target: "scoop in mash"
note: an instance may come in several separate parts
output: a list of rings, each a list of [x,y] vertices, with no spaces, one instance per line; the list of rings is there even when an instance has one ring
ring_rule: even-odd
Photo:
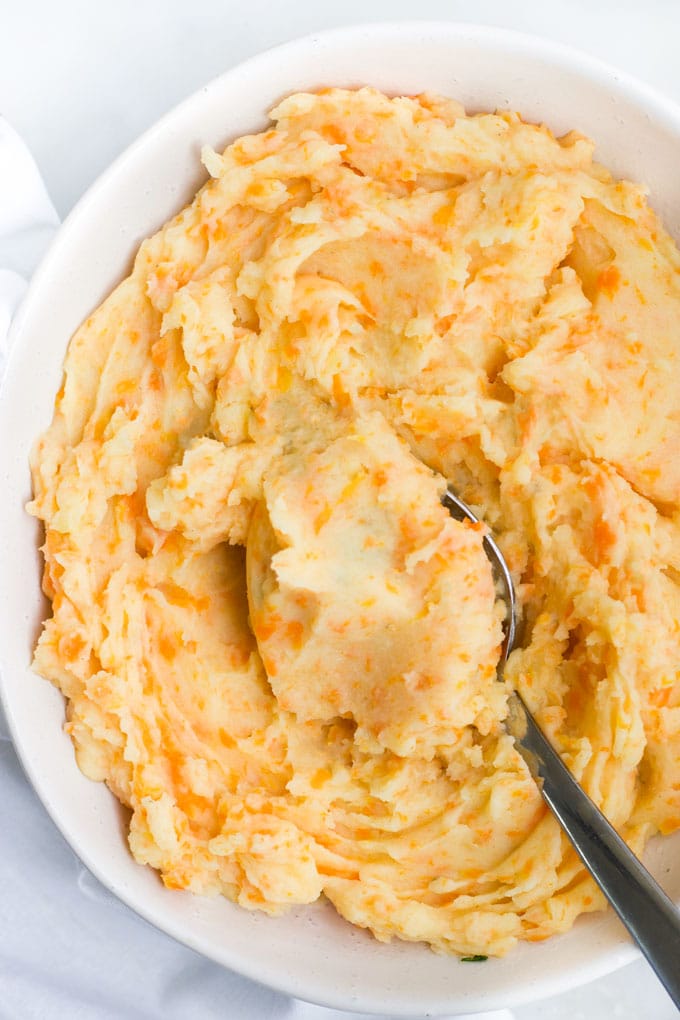
[[[247,540],[248,586],[251,624],[278,704],[302,720],[330,720],[340,715],[356,722],[355,743],[365,751],[428,756],[456,744],[464,727],[472,725],[485,735],[504,717],[506,689],[495,681],[501,634],[490,565],[482,546],[483,528],[453,520],[440,504],[442,481],[418,461],[379,415],[357,421],[347,433],[319,452],[290,454],[276,461],[264,478],[263,499],[252,519]]]

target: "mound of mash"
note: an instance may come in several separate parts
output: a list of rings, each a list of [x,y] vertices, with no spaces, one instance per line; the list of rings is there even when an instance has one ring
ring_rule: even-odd
[[[345,918],[383,938],[423,940],[439,950],[502,955],[520,939],[543,940],[604,903],[541,798],[504,725],[508,688],[516,685],[578,779],[638,853],[651,835],[680,827],[680,256],[636,185],[616,180],[592,160],[593,144],[575,133],[559,138],[511,113],[467,117],[457,103],[431,95],[389,99],[375,90],[332,90],[288,97],[272,112],[273,128],[202,156],[211,178],[188,207],[140,247],[132,272],[72,338],[52,425],[33,450],[34,514],[45,522],[45,590],[53,605],[36,649],[35,668],[63,691],[79,766],[130,808],[129,844],[136,859],[158,869],[167,887],[226,897],[273,914],[325,895]],[[493,530],[514,574],[525,623],[522,644],[509,658],[506,686],[496,680],[503,618],[482,544],[484,528],[454,522],[439,503],[447,479]]]

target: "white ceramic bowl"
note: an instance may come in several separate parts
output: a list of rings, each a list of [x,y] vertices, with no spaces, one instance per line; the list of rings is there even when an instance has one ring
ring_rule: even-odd
[[[334,1007],[402,1016],[452,1014],[506,1006],[554,994],[607,973],[633,958],[635,952],[612,914],[582,917],[571,932],[542,944],[521,946],[506,958],[471,967],[432,953],[422,945],[382,945],[340,919],[329,905],[317,904],[275,920],[240,909],[225,900],[210,900],[164,889],[153,871],[135,864],[127,849],[122,809],[105,787],[86,780],[76,768],[70,740],[63,733],[64,699],[29,669],[31,650],[47,608],[40,594],[39,529],[22,508],[30,493],[28,451],[37,434],[49,424],[67,342],[76,327],[126,273],[138,244],[190,198],[205,176],[197,159],[203,142],[221,147],[233,137],[265,127],[267,109],[286,92],[330,85],[374,85],[390,93],[439,92],[462,100],[471,111],[515,107],[529,120],[544,121],[558,134],[575,127],[596,139],[599,159],[616,173],[649,183],[652,201],[676,236],[680,236],[680,196],[676,184],[680,155],[680,110],[650,89],[588,57],[541,40],[494,29],[447,23],[416,22],[347,28],[295,41],[264,53],[225,73],[170,113],[121,156],[84,197],[61,228],[33,283],[13,329],[14,345],[0,407],[2,505],[0,511],[0,640],[4,704],[16,746],[32,783],[61,832],[91,871],[127,904],[164,931],[228,967],[289,994]],[[680,836],[652,844],[645,860],[670,893],[680,899]]]

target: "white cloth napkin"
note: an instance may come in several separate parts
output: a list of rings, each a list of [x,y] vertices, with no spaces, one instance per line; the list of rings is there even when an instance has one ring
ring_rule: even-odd
[[[26,288],[26,283],[58,225],[58,217],[50,201],[35,163],[18,136],[4,119],[0,118],[0,379],[6,355],[7,336],[11,319]]]
[[[338,1012],[292,1000],[238,976],[205,959],[149,926],[107,891],[78,860],[50,820],[21,770],[0,708],[0,956],[0,1020],[195,1020],[349,1020],[358,1014]],[[59,223],[35,164],[16,132],[0,117],[0,380],[6,359],[9,327],[32,273]],[[509,1010],[483,1014],[489,1020],[512,1020]]]

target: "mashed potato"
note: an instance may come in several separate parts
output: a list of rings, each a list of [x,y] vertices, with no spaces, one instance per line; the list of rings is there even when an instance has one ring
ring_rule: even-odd
[[[389,99],[372,89],[287,97],[272,113],[275,127],[203,157],[212,178],[184,211],[141,246],[131,274],[73,336],[52,425],[33,451],[34,513],[45,522],[45,590],[53,605],[36,649],[35,664],[68,698],[67,723],[82,771],[107,785],[131,809],[129,843],[136,860],[158,868],[167,887],[227,897],[274,914],[325,895],[345,918],[383,938],[422,940],[443,951],[493,954],[567,930],[578,915],[604,904],[541,797],[504,726],[508,688],[495,675],[503,632],[481,528],[453,521],[439,503],[446,479],[494,530],[516,581],[526,627],[505,671],[586,789],[638,853],[651,835],[680,827],[680,257],[636,185],[615,180],[592,160],[592,144],[574,133],[559,139],[509,113],[468,117],[456,103],[433,96]]]

